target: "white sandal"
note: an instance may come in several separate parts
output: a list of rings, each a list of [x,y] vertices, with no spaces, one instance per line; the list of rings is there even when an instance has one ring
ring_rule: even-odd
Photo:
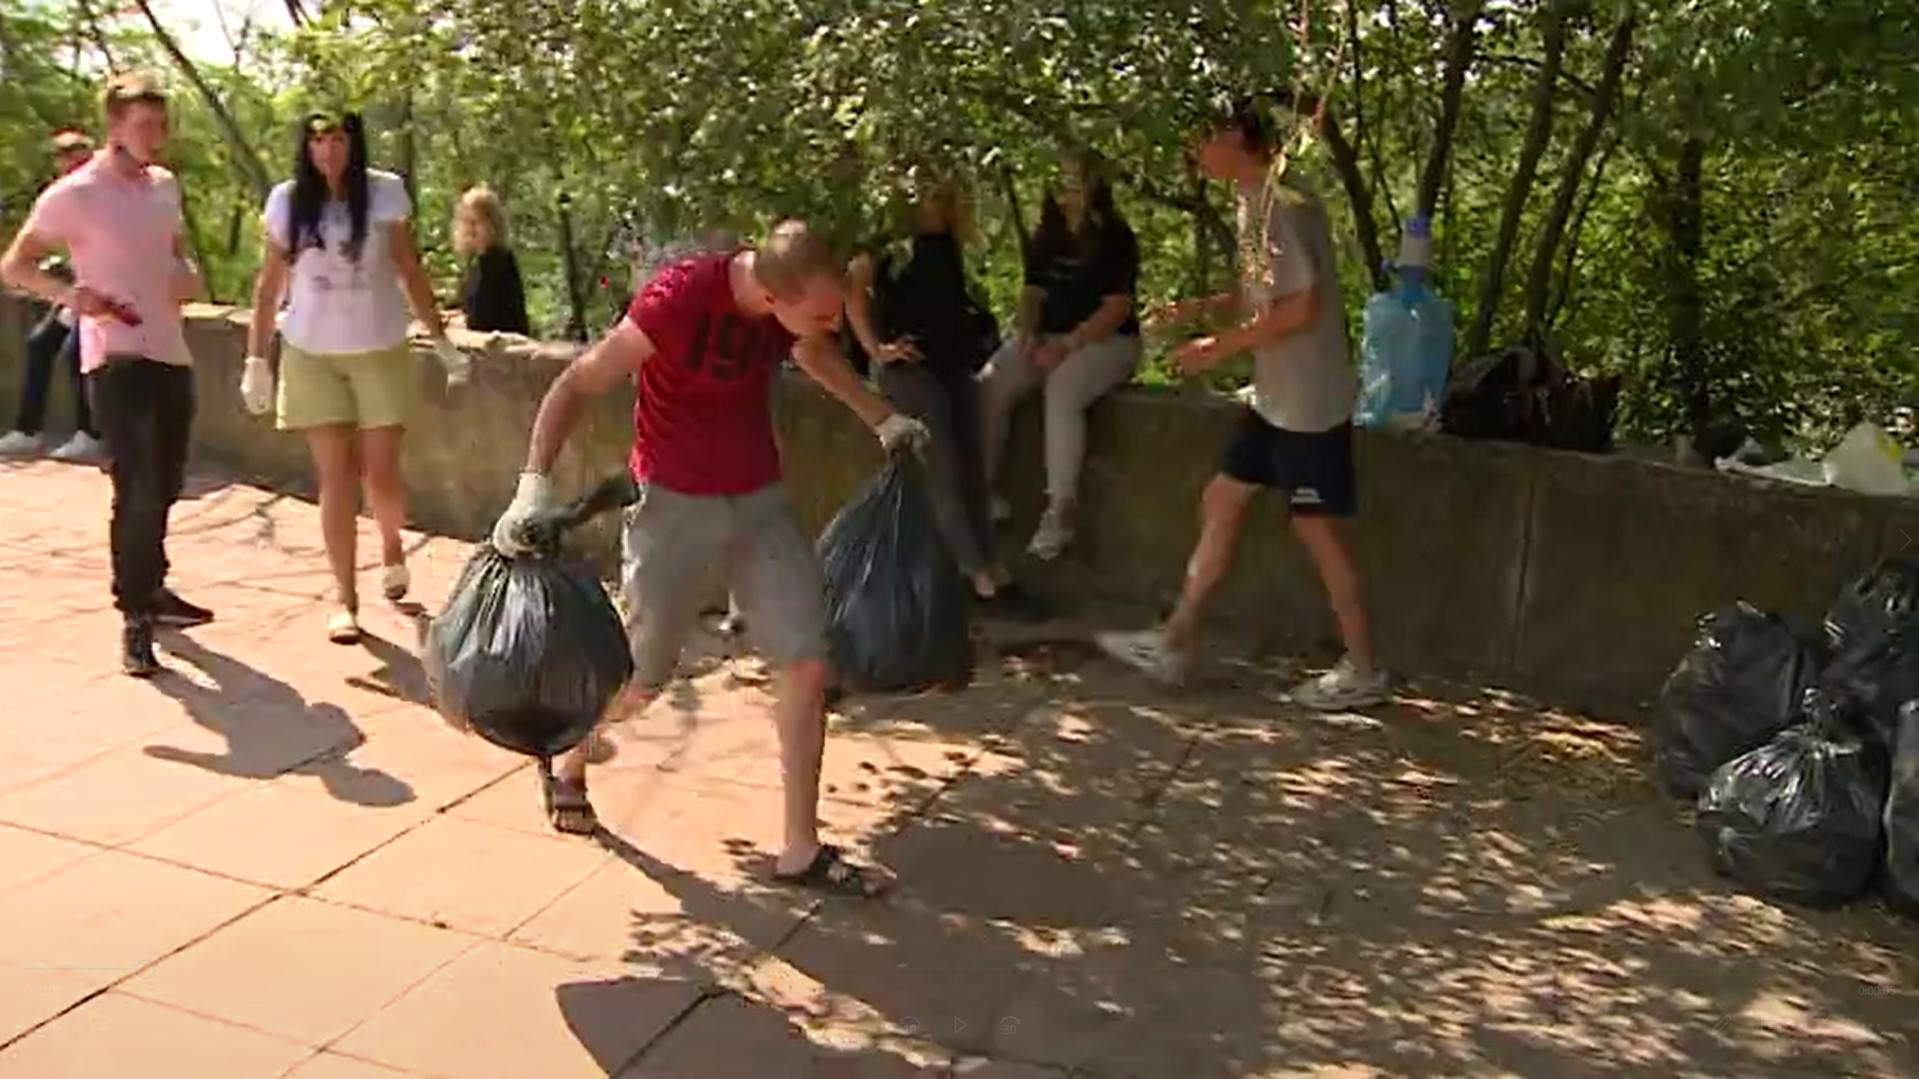
[[[356,613],[347,609],[340,609],[329,619],[326,630],[328,640],[332,643],[342,645],[351,645],[359,642],[361,635],[361,628],[358,623]]]
[[[382,592],[389,601],[398,602],[405,599],[410,589],[410,574],[405,563],[397,563],[383,567]]]

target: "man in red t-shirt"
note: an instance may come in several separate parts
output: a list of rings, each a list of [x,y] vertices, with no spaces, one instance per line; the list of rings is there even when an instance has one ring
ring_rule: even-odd
[[[775,872],[781,881],[843,893],[870,894],[876,881],[818,838],[818,798],[828,671],[823,579],[812,545],[792,514],[784,491],[770,408],[770,386],[789,353],[800,368],[869,424],[888,449],[924,443],[924,425],[896,413],[862,383],[841,353],[837,332],[844,298],[841,269],[826,242],[798,221],[780,223],[761,247],[700,256],[665,266],[638,290],[623,321],[556,378],[540,407],[516,497],[494,528],[493,545],[508,555],[526,552],[525,522],[555,504],[547,473],[587,400],[636,377],[635,438],[629,465],[643,492],[625,527],[623,585],[636,670],[632,686],[615,711],[628,714],[652,699],[672,677],[684,640],[697,621],[714,570],[720,570],[761,652],[778,671],[777,714],[784,799],[784,837]],[[560,758],[546,796],[551,823],[560,831],[585,834],[597,828],[585,785],[585,745]]]

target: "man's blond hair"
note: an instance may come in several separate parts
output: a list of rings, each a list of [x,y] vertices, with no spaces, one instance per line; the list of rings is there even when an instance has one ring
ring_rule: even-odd
[[[102,111],[108,121],[117,120],[134,104],[147,104],[165,107],[167,100],[166,93],[157,77],[147,72],[123,72],[111,76],[105,83],[100,96]]]
[[[830,243],[801,220],[789,219],[777,224],[757,249],[753,274],[760,284],[776,296],[785,299],[797,298],[816,278],[827,277],[837,282],[840,278],[841,265]]]

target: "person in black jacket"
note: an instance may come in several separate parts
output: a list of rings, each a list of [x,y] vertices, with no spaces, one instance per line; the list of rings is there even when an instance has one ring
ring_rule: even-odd
[[[1086,412],[1097,400],[1130,380],[1143,353],[1134,305],[1139,267],[1138,241],[1116,205],[1103,162],[1089,150],[1071,154],[1044,196],[1039,223],[1024,249],[1025,275],[1015,335],[991,357],[981,377],[988,479],[995,479],[1014,408],[1027,395],[1039,390],[1044,400],[1044,463],[1048,505],[1029,544],[1029,554],[1046,562],[1059,557],[1075,538],[1075,509],[1086,443]]]
[[[499,199],[491,189],[481,184],[465,191],[457,202],[452,233],[453,250],[468,261],[462,288],[462,307],[466,329],[477,332],[500,332],[531,336],[522,280],[514,255],[508,243],[506,214]]]
[[[921,178],[904,238],[878,243],[851,261],[846,320],[860,349],[868,356],[878,388],[894,406],[926,424],[932,436],[924,452],[936,517],[944,539],[980,601],[1000,614],[1036,617],[1033,602],[1017,590],[996,554],[986,472],[980,439],[981,421],[976,372],[999,342],[991,317],[968,284],[962,250],[973,234],[969,210],[962,187],[952,180]]]

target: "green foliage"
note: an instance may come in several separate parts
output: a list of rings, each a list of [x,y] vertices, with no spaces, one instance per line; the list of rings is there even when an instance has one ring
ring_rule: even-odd
[[[1141,238],[1145,300],[1216,290],[1231,280],[1228,193],[1197,184],[1180,152],[1193,107],[1223,92],[1288,88],[1329,93],[1338,137],[1319,138],[1292,162],[1343,216],[1347,236],[1369,226],[1388,258],[1433,146],[1455,17],[1475,10],[1477,37],[1437,207],[1435,283],[1470,319],[1534,105],[1545,24],[1540,0],[1318,0],[1038,3],[1028,0],[329,0],[291,34],[253,34],[232,64],[198,63],[249,144],[235,147],[181,79],[177,150],[197,242],[221,296],[242,296],[256,255],[257,201],[237,163],[249,152],[284,176],[297,114],[314,104],[365,111],[381,165],[408,170],[417,195],[416,228],[433,268],[449,286],[459,271],[445,241],[452,202],[467,184],[488,182],[506,198],[537,324],[551,334],[567,328],[576,290],[588,331],[607,325],[624,301],[633,248],[725,228],[748,234],[782,214],[804,214],[849,244],[896,227],[914,168],[957,172],[970,180],[982,230],[972,267],[1004,315],[1019,290],[1019,237],[1066,146],[1094,146],[1114,165],[1123,207]],[[1919,11],[1869,0],[1564,0],[1565,65],[1551,97],[1552,131],[1527,191],[1493,323],[1495,343],[1544,331],[1575,367],[1625,372],[1630,433],[1655,437],[1710,419],[1739,418],[1766,433],[1815,437],[1858,416],[1882,417],[1914,384],[1919,300],[1919,167],[1909,152],[1919,112]],[[37,140],[52,126],[88,119],[90,87],[107,60],[166,64],[143,18],[61,0],[0,0],[0,55],[10,92],[0,96],[0,198],[10,218],[47,171]],[[1571,153],[1593,110],[1609,41],[1627,13],[1634,15],[1618,97],[1589,160]],[[1528,280],[1555,189],[1570,176],[1575,196],[1543,281]],[[1354,331],[1372,273],[1354,244],[1341,276]],[[1525,324],[1527,286],[1546,290],[1545,325]],[[1173,381],[1159,354],[1144,381]],[[1371,203],[1367,220],[1354,219],[1355,194]],[[1698,159],[1696,186],[1679,162]]]

